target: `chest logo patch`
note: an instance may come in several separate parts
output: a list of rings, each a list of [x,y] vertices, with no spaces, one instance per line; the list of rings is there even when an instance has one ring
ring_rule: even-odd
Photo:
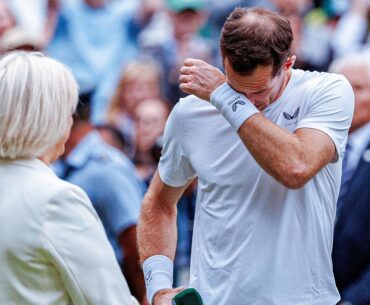
[[[299,106],[296,111],[292,114],[294,115],[290,115],[289,113],[283,112],[283,117],[284,115],[285,119],[289,120],[293,120],[293,119],[297,118],[297,117],[299,113],[299,108],[300,110]]]

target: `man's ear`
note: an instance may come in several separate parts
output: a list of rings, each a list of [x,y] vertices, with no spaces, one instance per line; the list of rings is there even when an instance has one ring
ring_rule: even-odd
[[[293,67],[294,64],[296,60],[296,55],[293,55],[289,57],[288,58],[285,63],[283,67],[283,68],[285,71],[288,70]]]

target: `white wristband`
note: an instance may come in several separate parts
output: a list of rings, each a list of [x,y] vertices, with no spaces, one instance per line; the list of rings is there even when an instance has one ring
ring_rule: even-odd
[[[143,266],[144,276],[147,292],[148,301],[153,305],[153,300],[155,295],[159,290],[172,288],[173,282],[173,263],[168,257],[161,255],[156,255],[150,257],[144,261]]]
[[[229,84],[225,83],[216,88],[216,90],[210,95],[210,101],[223,115],[236,131],[238,131],[242,124],[253,115],[260,112],[248,99],[245,95],[238,92],[231,88]]]

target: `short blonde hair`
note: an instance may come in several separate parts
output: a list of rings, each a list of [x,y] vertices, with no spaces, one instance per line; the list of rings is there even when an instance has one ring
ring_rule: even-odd
[[[69,119],[75,110],[78,100],[78,86],[69,68],[58,62],[39,53],[31,52],[10,52],[0,60],[0,158],[7,159],[29,158],[40,157],[49,149],[58,143],[69,129]]]

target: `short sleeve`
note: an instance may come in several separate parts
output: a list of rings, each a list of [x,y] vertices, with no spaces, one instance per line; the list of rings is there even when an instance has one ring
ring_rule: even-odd
[[[184,149],[186,138],[186,133],[185,135],[181,108],[185,105],[180,101],[174,108],[171,113],[166,124],[163,140],[163,146],[162,153],[158,167],[159,174],[163,182],[170,186],[177,187],[183,186],[187,184],[189,180],[192,180],[195,176],[195,172],[190,162],[188,154],[186,153]]]
[[[325,133],[331,138],[335,145],[337,154],[336,153],[335,163],[340,155],[341,159],[343,156],[348,135],[348,131],[351,124],[354,111],[354,96],[352,88],[346,78],[340,75],[332,74],[328,74],[328,76],[324,79],[317,86],[314,93],[311,98],[309,107],[295,129],[308,128],[317,129]]]
[[[104,304],[117,305],[131,305],[132,301],[129,289],[119,267],[112,249],[108,241],[102,225],[86,194],[79,188],[71,185],[67,185],[50,199],[46,211],[44,227],[44,248],[52,263],[56,267],[71,298],[73,304],[100,305]]]

